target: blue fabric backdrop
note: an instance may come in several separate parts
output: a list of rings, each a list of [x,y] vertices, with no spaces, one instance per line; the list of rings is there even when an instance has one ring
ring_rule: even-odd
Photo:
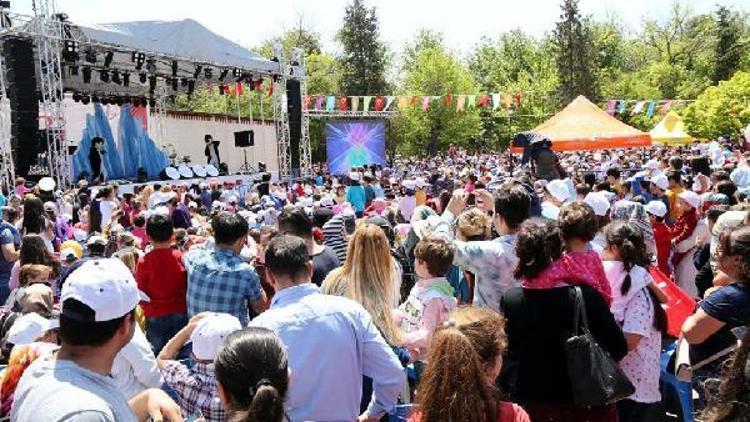
[[[105,140],[105,152],[103,159],[106,179],[113,179],[124,177],[121,161],[108,119],[101,104],[95,102],[94,107],[94,115],[87,115],[86,120],[86,126],[83,132],[82,137],[77,150],[73,156],[73,180],[77,180],[79,176],[82,172],[87,172],[90,178],[92,171],[88,157],[92,139],[98,136]]]

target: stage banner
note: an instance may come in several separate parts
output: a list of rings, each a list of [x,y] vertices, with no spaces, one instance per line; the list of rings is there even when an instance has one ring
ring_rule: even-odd
[[[329,171],[333,174],[348,174],[352,167],[375,164],[385,165],[385,122],[381,120],[373,120],[369,121],[331,121],[326,124],[326,146]]]

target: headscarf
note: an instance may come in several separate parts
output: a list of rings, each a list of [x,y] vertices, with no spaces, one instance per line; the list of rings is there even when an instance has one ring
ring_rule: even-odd
[[[649,251],[655,251],[655,239],[650,219],[643,205],[636,202],[625,200],[619,200],[613,206],[611,212],[611,220],[623,220],[628,222],[641,229],[643,237]]]

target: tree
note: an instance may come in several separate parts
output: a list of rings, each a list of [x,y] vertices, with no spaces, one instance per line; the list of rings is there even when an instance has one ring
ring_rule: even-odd
[[[720,82],[717,86],[710,86],[698,97],[696,101],[687,108],[684,114],[684,119],[690,133],[699,137],[710,139],[725,135],[734,136],[747,126],[750,122],[750,73],[739,71],[730,80]]]
[[[362,0],[354,0],[346,7],[343,25],[339,32],[337,37],[343,48],[343,53],[340,59],[342,71],[341,86],[342,92],[346,95],[362,95],[383,94],[386,90],[385,72],[386,68],[386,49],[384,45],[379,39],[379,24],[375,8],[367,8]]]
[[[265,57],[270,58],[274,56],[273,49],[274,44],[278,43],[281,47],[285,58],[290,58],[294,49],[299,48],[303,50],[306,56],[317,54],[321,54],[322,48],[320,38],[320,34],[304,25],[301,18],[297,27],[286,31],[280,35],[272,37],[264,41],[261,46],[255,49],[258,53]]]
[[[553,38],[556,49],[556,60],[560,84],[559,89],[560,99],[567,103],[579,95],[584,95],[593,101],[599,100],[599,88],[597,78],[597,53],[594,48],[591,30],[587,22],[581,19],[578,6],[578,0],[564,0],[561,7],[562,13],[556,25]]]
[[[740,33],[741,29],[735,23],[735,19],[730,9],[724,6],[719,6],[716,15],[716,35],[717,39],[716,48],[716,64],[712,81],[716,82],[729,79],[739,67],[742,56],[741,55]]]
[[[427,112],[422,110],[423,97],[418,97],[417,105],[401,111],[400,116],[393,120],[396,149],[401,153],[422,155],[428,152],[434,153],[452,143],[467,147],[475,147],[480,125],[477,109],[469,108],[460,112],[456,110],[456,98],[450,105],[446,105],[443,99],[431,100]],[[411,66],[406,70],[401,93],[408,94],[418,93],[430,96],[442,96],[448,94],[457,94],[472,93],[476,88],[470,72],[461,62],[448,52],[442,44],[423,44],[422,48],[413,49],[414,59]]]

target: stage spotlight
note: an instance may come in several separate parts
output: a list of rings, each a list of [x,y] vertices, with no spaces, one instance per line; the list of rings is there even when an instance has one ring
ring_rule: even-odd
[[[122,80],[124,88],[125,87],[129,87],[130,81],[130,74],[128,73],[123,73],[122,77],[124,78]]]
[[[100,100],[100,103],[103,105],[108,105],[110,103],[110,99],[108,97],[104,96],[102,96]]]
[[[145,73],[140,73],[139,75],[139,79],[140,83],[141,83],[145,84],[147,81],[147,74]]]
[[[223,82],[228,74],[229,70],[225,68],[224,70],[223,68],[220,74],[219,81]]]
[[[85,56],[85,60],[90,63],[96,63],[97,59],[97,55],[96,52],[90,49],[86,51]]]
[[[187,92],[188,96],[191,96],[194,91],[195,87],[195,81],[193,80],[189,80],[187,85],[188,89]]]
[[[179,90],[178,89],[178,82],[179,82],[178,78],[172,78],[171,83],[172,89],[175,91]]]
[[[171,66],[172,76],[177,76],[178,70],[178,63],[175,59],[171,62]]]
[[[140,52],[133,52],[131,58],[132,62],[136,63],[135,69],[137,70],[141,70],[145,62],[145,54]]]
[[[89,104],[90,102],[90,96],[88,95],[83,95],[81,99],[81,103],[85,105]]]
[[[114,104],[118,106],[122,106],[123,102],[123,101],[122,97],[119,96],[115,96],[114,99]]]
[[[111,65],[113,58],[114,53],[111,51],[109,51],[105,53],[104,67],[108,67]]]
[[[75,41],[71,40],[64,40],[64,47],[62,56],[64,61],[70,62],[74,62],[80,60],[79,49],[79,43]]]
[[[180,79],[180,84],[182,87],[186,87],[188,84],[188,79],[184,77]]]
[[[150,76],[149,79],[149,89],[152,94],[155,90],[157,81],[156,76]]]
[[[87,84],[90,83],[92,70],[90,67],[84,67],[82,71],[83,75],[83,82]]]
[[[82,99],[82,94],[79,92],[74,92],[72,96],[72,98],[76,103],[81,101]]]
[[[262,173],[267,171],[267,166],[265,162],[261,161],[259,161],[258,164],[258,171]]]
[[[142,106],[146,107],[148,104],[148,99],[145,97],[140,97],[140,102]]]
[[[103,82],[107,83],[111,80],[110,79],[109,71],[105,70],[100,70],[100,81]]]
[[[156,106],[156,100],[154,98],[150,98],[148,101],[148,103],[151,108],[155,108]]]
[[[112,82],[119,85],[123,82],[122,81],[120,77],[120,73],[116,70],[115,69],[112,73],[111,78]]]
[[[132,100],[132,103],[133,107],[139,107],[141,105],[140,98],[136,97],[135,96]]]
[[[193,77],[195,79],[197,79],[200,75],[202,71],[202,65],[196,65]]]
[[[209,67],[208,67],[204,69],[204,75],[206,79],[212,79],[213,75],[212,73],[212,69]]]
[[[100,103],[100,99],[99,96],[95,95],[94,94],[91,98],[91,101],[94,103]]]
[[[77,76],[79,73],[79,67],[77,66],[70,66],[70,75],[73,76]]]
[[[131,97],[127,96],[124,96],[122,100],[123,102],[123,104],[128,104],[132,103]]]
[[[242,76],[242,70],[238,68],[234,68],[233,71],[233,76],[236,78],[241,78]]]
[[[225,85],[223,84],[219,84],[218,89],[219,87],[219,93],[220,95],[224,95],[225,93]]]

